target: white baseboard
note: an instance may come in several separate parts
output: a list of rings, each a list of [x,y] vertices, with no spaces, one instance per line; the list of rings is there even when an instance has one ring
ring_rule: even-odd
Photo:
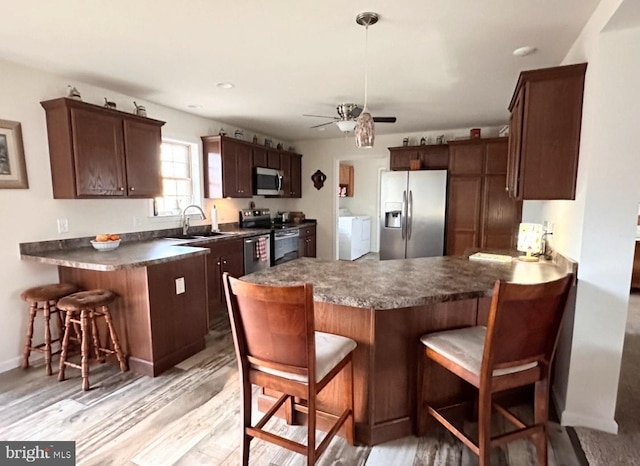
[[[5,372],[11,370],[20,366],[22,358],[21,357],[17,357],[9,360],[4,361],[0,362],[0,373]]]
[[[552,389],[551,398],[555,408],[560,418],[561,426],[585,427],[613,434],[618,434],[618,423],[613,419],[606,419],[598,417],[588,416],[578,413],[566,410],[564,401],[559,397],[554,385]]]
[[[20,356],[4,361],[0,362],[0,373],[6,372],[16,368],[21,367],[22,361],[22,356]],[[44,355],[39,352],[32,352],[29,360],[31,365],[39,365],[44,359]]]
[[[578,413],[565,410],[560,414],[561,421],[561,425],[566,426],[581,427],[585,427],[613,434],[618,434],[618,425],[615,420],[585,415]]]

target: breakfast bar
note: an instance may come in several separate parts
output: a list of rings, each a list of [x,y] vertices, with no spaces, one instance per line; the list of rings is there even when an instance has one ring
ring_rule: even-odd
[[[179,245],[176,241],[160,240],[126,242],[113,251],[101,252],[89,247],[56,247],[58,242],[26,243],[21,246],[21,259],[58,266],[60,282],[72,283],[83,289],[109,289],[119,296],[110,307],[122,346],[129,359],[129,368],[133,371],[144,375],[155,376],[204,348],[207,329],[206,298],[206,255],[210,251],[205,248]],[[73,240],[83,244],[89,241],[84,240]]]
[[[304,258],[270,269],[245,276],[243,280],[261,284],[288,285],[310,282],[314,284],[315,322],[317,330],[346,336],[356,341],[358,345],[353,355],[356,440],[359,444],[372,445],[411,435],[414,424],[417,363],[421,354],[419,339],[424,333],[486,323],[490,302],[490,295],[495,281],[500,279],[521,283],[536,283],[554,280],[574,271],[576,264],[559,256],[548,262],[526,263],[515,260],[506,264],[475,262],[459,256],[380,261],[345,262]],[[457,396],[464,388],[459,380],[442,369],[437,375],[438,386],[428,388],[431,401],[445,402]],[[321,394],[322,408],[332,412],[339,412],[342,380],[339,376]],[[260,410],[267,409],[276,394],[264,392],[259,401]],[[299,421],[304,423],[304,417],[300,415]]]

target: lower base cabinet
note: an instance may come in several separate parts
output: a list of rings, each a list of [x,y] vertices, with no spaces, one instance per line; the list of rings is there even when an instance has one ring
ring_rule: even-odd
[[[205,255],[148,266],[112,271],[99,271],[62,267],[58,268],[60,281],[75,284],[84,289],[106,288],[115,292],[119,297],[110,307],[116,328],[123,350],[128,357],[130,370],[143,375],[156,376],[203,349],[205,345],[204,337],[208,331],[207,324],[206,282]],[[184,291],[180,292],[178,281],[184,282]]]
[[[635,251],[633,265],[632,273],[631,288],[640,289],[640,241],[636,241],[635,246]]]
[[[417,423],[416,416],[417,410],[415,396],[418,368],[421,361],[417,343],[422,335],[432,332],[476,325],[478,302],[476,299],[427,304],[405,308],[380,311],[373,309],[353,307],[315,301],[314,313],[316,330],[348,337],[359,343],[353,354],[353,372],[355,439],[357,444],[371,446],[413,435]],[[433,368],[432,379],[439,382],[422,388],[432,403],[445,406],[459,400],[469,391],[465,382],[439,366]],[[347,380],[342,372],[323,389],[318,400],[318,407],[336,415],[344,408],[342,398]],[[264,412],[273,406],[280,394],[263,390],[258,399],[258,408]],[[294,414],[294,423],[305,424],[307,415],[296,410]],[[332,421],[320,416],[317,420],[320,429],[328,429]]]
[[[316,225],[311,225],[313,226],[302,227],[299,229],[298,250],[298,257],[316,257]]]
[[[222,276],[224,272],[228,272],[232,277],[239,277],[244,275],[244,256],[243,243],[241,239],[226,239],[222,241],[215,241],[203,243],[198,243],[198,247],[205,247],[209,248],[210,252],[207,256],[207,279],[208,301],[208,316],[210,320],[220,313],[226,310],[224,291],[222,281]]]

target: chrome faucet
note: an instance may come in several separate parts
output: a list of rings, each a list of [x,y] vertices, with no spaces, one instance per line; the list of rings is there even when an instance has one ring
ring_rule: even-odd
[[[186,207],[185,207],[182,213],[182,221],[183,235],[187,235],[190,224],[189,223],[189,219],[186,215],[187,210],[191,208],[196,208],[200,213],[200,219],[202,220],[206,219],[206,216],[202,208],[197,205],[190,205]]]

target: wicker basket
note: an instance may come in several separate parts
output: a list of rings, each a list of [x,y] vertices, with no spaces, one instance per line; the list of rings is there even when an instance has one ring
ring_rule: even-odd
[[[305,220],[305,214],[302,212],[290,212],[289,217],[290,221],[291,221],[295,224],[299,224]]]

